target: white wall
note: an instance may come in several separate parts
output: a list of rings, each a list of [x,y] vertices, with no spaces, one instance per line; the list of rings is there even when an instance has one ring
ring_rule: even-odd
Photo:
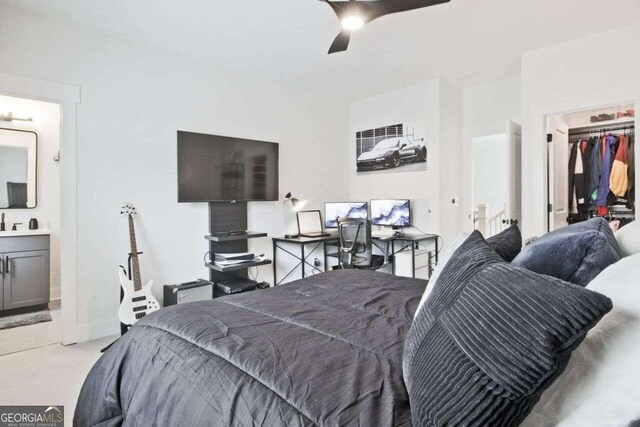
[[[406,88],[355,102],[350,105],[350,133],[348,138],[350,185],[351,200],[364,201],[379,198],[409,198],[412,202],[412,223],[424,232],[441,234],[447,243],[461,230],[462,209],[452,205],[451,200],[462,196],[460,169],[454,166],[459,159],[461,131],[462,106],[461,93],[455,88],[442,80],[433,80]],[[396,171],[361,174],[356,173],[355,133],[359,131],[395,124],[413,122],[424,123],[428,154],[427,170],[404,172],[401,167]]]
[[[30,218],[37,218],[40,229],[47,229],[51,231],[50,249],[51,263],[51,274],[50,278],[51,294],[51,299],[60,299],[60,175],[59,164],[53,160],[60,147],[60,110],[58,104],[0,96],[0,113],[5,114],[11,111],[15,117],[32,117],[34,122],[0,122],[0,127],[32,131],[37,133],[38,137],[37,152],[37,206],[33,209],[12,209],[4,210],[6,216],[7,230],[10,230],[10,225],[14,223],[22,223],[19,229],[27,229]]]
[[[445,81],[441,81],[439,106],[440,116],[440,135],[439,140],[440,150],[438,159],[440,184],[440,204],[439,208],[440,218],[440,233],[445,241],[445,245],[452,241],[455,237],[463,231],[464,215],[463,205],[464,201],[463,180],[464,176],[461,172],[462,148],[463,105],[462,94],[457,88]],[[452,203],[455,198],[456,204]]]
[[[367,201],[371,199],[412,199],[412,222],[418,227],[426,232],[437,232],[440,228],[440,220],[437,208],[439,201],[439,135],[440,131],[439,114],[439,106],[440,92],[439,81],[435,80],[414,86],[352,103],[349,108],[350,132],[346,140],[349,162],[348,166],[350,187],[350,200]],[[362,174],[356,173],[356,132],[395,124],[412,122],[423,123],[428,152],[427,171],[402,172],[402,170]]]
[[[203,237],[207,232],[207,204],[177,204],[176,130],[185,130],[281,142],[280,188],[282,197],[287,190],[307,199],[309,207],[320,207],[323,200],[348,199],[346,159],[341,155],[348,117],[346,105],[285,88],[280,85],[205,66],[187,59],[169,55],[164,52],[93,34],[87,30],[9,10],[0,13],[0,27],[12,38],[0,38],[0,72],[74,84],[82,87],[82,102],[78,107],[78,322],[94,336],[117,332],[118,326],[116,318],[119,295],[116,266],[125,262],[128,246],[126,222],[118,209],[126,201],[134,201],[140,213],[137,220],[139,246],[145,253],[142,258],[143,279],[156,279],[156,295],[160,296],[163,284],[208,277],[202,261],[207,245]],[[250,204],[249,227],[281,236],[284,228],[280,202]],[[251,244],[253,251],[271,254],[270,240],[264,239]],[[261,279],[271,281],[270,267],[261,269]]]
[[[547,195],[546,186],[547,167],[546,162],[547,149],[546,144],[545,115],[565,113],[573,111],[634,102],[640,99],[640,58],[637,54],[637,42],[640,38],[640,23],[632,26],[601,33],[567,43],[527,53],[522,59],[523,141],[523,230],[525,237],[543,234],[547,229],[546,218]],[[619,59],[624,65],[619,67],[595,66],[585,66],[585,58],[592,58],[595,52],[603,58]],[[636,165],[640,156],[637,151]],[[637,110],[640,103],[636,103]]]
[[[483,126],[494,123],[502,123],[508,120],[519,122],[521,121],[521,82],[519,77],[493,82],[468,88],[463,91],[463,125],[468,128],[473,127]]]

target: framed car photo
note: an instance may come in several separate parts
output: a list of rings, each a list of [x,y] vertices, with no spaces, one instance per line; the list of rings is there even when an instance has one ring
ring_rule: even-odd
[[[358,174],[363,173],[373,173],[383,171],[395,171],[400,172],[427,171],[428,151],[427,143],[423,131],[419,126],[402,124],[395,124],[373,129],[364,130],[356,133],[356,166]]]

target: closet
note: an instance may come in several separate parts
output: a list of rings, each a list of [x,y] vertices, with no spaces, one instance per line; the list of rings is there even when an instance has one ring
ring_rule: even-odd
[[[549,124],[550,128],[549,141],[552,145],[549,151],[549,193],[550,197],[549,210],[549,229],[553,230],[569,224],[584,221],[594,217],[604,217],[617,226],[622,226],[635,219],[635,208],[636,182],[635,112],[632,105],[624,105],[595,110],[572,113],[552,117]]]
[[[568,222],[573,223],[597,216],[626,219],[634,217],[635,174],[634,169],[635,130],[633,121],[614,125],[605,126],[597,125],[592,127],[576,128],[569,131],[570,154],[569,159],[569,215]]]

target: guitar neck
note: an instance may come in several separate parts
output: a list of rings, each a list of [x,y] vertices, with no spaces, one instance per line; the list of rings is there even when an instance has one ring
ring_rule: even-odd
[[[131,256],[132,278],[135,292],[142,289],[142,285],[138,253],[133,216],[130,214],[128,218],[129,224],[130,243],[131,251]]]

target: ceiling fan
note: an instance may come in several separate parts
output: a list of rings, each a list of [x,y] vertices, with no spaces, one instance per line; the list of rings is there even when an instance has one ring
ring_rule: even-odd
[[[379,18],[390,14],[408,11],[449,2],[451,0],[319,0],[328,4],[333,10],[339,19],[342,25],[342,30],[329,49],[329,54],[346,51],[348,47],[352,32],[360,29],[367,23]]]

